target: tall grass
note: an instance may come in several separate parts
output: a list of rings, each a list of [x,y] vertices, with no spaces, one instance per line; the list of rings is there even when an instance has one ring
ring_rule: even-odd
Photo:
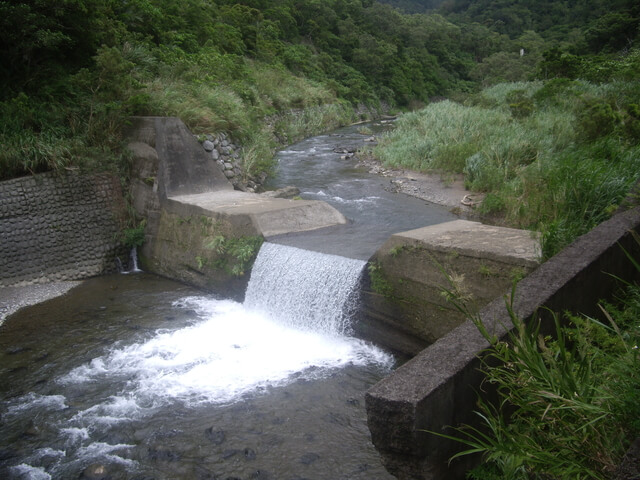
[[[454,427],[452,434],[444,436],[462,443],[467,448],[453,457],[482,453],[483,463],[468,474],[468,478],[480,480],[508,480],[553,479],[562,480],[611,478],[629,445],[640,433],[640,358],[638,348],[640,340],[640,286],[627,285],[617,304],[602,307],[607,323],[583,316],[572,316],[562,323],[557,315],[552,315],[555,332],[552,336],[542,335],[539,320],[532,320],[525,324],[508,305],[514,328],[505,342],[493,336],[476,316],[470,315],[491,346],[482,358],[486,382],[496,387],[498,400],[494,402],[479,400],[478,407],[479,426]],[[458,303],[457,308],[465,309],[464,304]]]
[[[551,256],[577,236],[585,232],[610,215],[640,177],[640,153],[634,137],[635,120],[633,103],[640,100],[638,89],[620,82],[606,85],[593,85],[586,82],[554,81],[544,84],[540,82],[502,84],[491,87],[470,98],[467,105],[446,101],[430,105],[423,110],[404,115],[397,122],[396,129],[381,139],[374,153],[385,165],[423,171],[440,171],[464,173],[467,189],[488,193],[478,211],[483,214],[500,215],[508,225],[543,231],[543,255]]]
[[[460,439],[474,451],[484,453],[485,464],[471,473],[470,478],[478,479],[491,478],[509,480],[537,478],[574,479],[607,479],[613,473],[630,442],[640,432],[627,423],[639,409],[625,410],[629,403],[638,400],[637,390],[640,386],[640,377],[635,372],[624,387],[611,379],[623,372],[627,375],[639,367],[638,356],[632,349],[634,345],[627,343],[610,328],[609,341],[616,345],[613,352],[591,343],[590,333],[578,319],[571,328],[562,328],[556,319],[557,339],[541,337],[538,326],[528,327],[516,320],[516,333],[512,334],[508,343],[494,342],[486,361],[500,361],[502,366],[485,369],[487,381],[498,386],[500,398],[498,407],[481,401],[478,413],[488,432],[469,428],[459,428]],[[607,328],[600,326],[598,336],[602,337]],[[581,341],[572,344],[578,336]]]

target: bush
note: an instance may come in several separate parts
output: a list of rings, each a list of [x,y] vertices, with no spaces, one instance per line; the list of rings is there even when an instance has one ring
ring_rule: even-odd
[[[607,101],[598,99],[585,99],[581,110],[578,115],[578,129],[585,141],[592,141],[608,135],[614,131],[621,121],[621,117]]]

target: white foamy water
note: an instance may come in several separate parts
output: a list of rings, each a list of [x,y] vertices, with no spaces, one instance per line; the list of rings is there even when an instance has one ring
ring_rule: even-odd
[[[19,398],[6,409],[6,413],[1,416],[4,418],[20,414],[25,411],[32,411],[35,413],[36,410],[45,411],[51,411],[62,410],[68,408],[66,404],[66,398],[62,395],[41,395],[31,392]]]
[[[243,394],[286,383],[295,375],[313,377],[348,364],[360,365],[391,362],[391,358],[380,350],[357,339],[301,330],[277,323],[264,314],[253,311],[236,302],[197,297],[183,299],[183,304],[208,317],[195,325],[172,332],[159,332],[151,340],[114,350],[110,353],[72,371],[62,379],[62,383],[84,383],[119,378],[126,380],[128,392],[79,413],[77,417],[105,423],[143,417],[156,407],[177,399],[190,404],[203,402],[226,403],[240,398]]]
[[[326,378],[341,367],[375,365],[390,369],[393,358],[374,346],[348,335],[350,311],[356,306],[354,294],[364,262],[266,243],[260,251],[247,292],[246,304],[200,296],[186,297],[172,304],[174,309],[195,312],[197,318],[189,317],[189,325],[173,330],[161,329],[129,345],[115,344],[103,354],[57,378],[55,382],[64,395],[39,395],[30,393],[8,403],[3,419],[11,420],[56,412],[56,420],[49,427],[58,432],[55,446],[36,450],[10,469],[15,478],[54,478],[62,472],[80,471],[95,462],[121,466],[126,472],[135,472],[140,466],[135,453],[136,445],[123,442],[117,434],[108,441],[104,441],[105,432],[126,432],[129,425],[139,425],[175,408],[194,407],[201,405],[228,405],[250,396],[261,395],[273,388],[287,385],[297,380]]]
[[[44,468],[40,467],[34,467],[25,463],[18,465],[11,468],[11,472],[20,478],[23,478],[31,480],[48,480],[52,479],[52,476],[46,472]]]
[[[176,303],[176,307],[194,310],[201,319],[198,323],[175,331],[159,331],[149,340],[113,350],[109,353],[73,370],[59,381],[66,384],[81,384],[100,381],[117,381],[126,383],[125,391],[76,414],[76,419],[101,423],[114,423],[147,416],[156,408],[176,400],[189,404],[233,402],[246,394],[286,383],[301,376],[310,378],[347,365],[391,364],[391,357],[377,348],[362,341],[348,336],[350,311],[354,308],[354,293],[365,262],[266,243],[262,247],[253,269],[244,304],[205,297],[190,297]]]

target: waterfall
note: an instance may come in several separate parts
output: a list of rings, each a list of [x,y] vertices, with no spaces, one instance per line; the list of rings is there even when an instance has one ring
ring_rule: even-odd
[[[143,271],[138,267],[137,247],[133,246],[130,251],[129,258],[129,270],[125,270],[121,260],[117,256],[115,260],[118,272],[123,274],[138,273]]]
[[[310,251],[288,246],[270,243],[264,243],[255,262],[247,289],[244,306],[249,309],[263,312],[279,323],[292,327],[332,335],[340,335],[350,333],[350,319],[357,306],[357,291],[358,281],[365,264],[365,261]]]
[[[141,271],[138,266],[137,246],[133,246],[130,252],[130,272],[133,273],[141,272]]]

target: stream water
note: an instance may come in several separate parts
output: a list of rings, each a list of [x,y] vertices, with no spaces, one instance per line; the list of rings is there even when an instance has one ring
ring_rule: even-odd
[[[445,208],[405,194],[396,193],[390,178],[369,173],[366,168],[358,166],[355,158],[344,158],[343,150],[352,150],[370,145],[365,140],[373,134],[378,134],[389,128],[389,124],[366,124],[345,127],[328,134],[308,138],[281,151],[277,154],[278,166],[277,175],[270,181],[270,185],[277,188],[292,185],[301,189],[301,198],[324,201],[335,207],[349,220],[348,224],[314,231],[280,236],[270,241],[318,251],[366,260],[394,233],[454,220],[458,218]],[[366,135],[359,133],[363,128],[367,131]]]
[[[390,372],[396,360],[382,350],[351,336],[349,318],[357,307],[356,286],[367,257],[392,232],[447,220],[452,216],[441,209],[384,190],[381,180],[358,170],[333,150],[338,143],[363,141],[355,129],[345,129],[335,135],[316,137],[281,152],[278,185],[298,184],[304,197],[328,199],[352,221],[349,225],[308,235],[292,235],[264,244],[254,266],[243,304],[207,295],[181,284],[143,273],[92,278],[62,297],[19,311],[0,326],[0,479],[219,479],[223,480],[390,479],[369,439],[363,396],[365,390]]]

